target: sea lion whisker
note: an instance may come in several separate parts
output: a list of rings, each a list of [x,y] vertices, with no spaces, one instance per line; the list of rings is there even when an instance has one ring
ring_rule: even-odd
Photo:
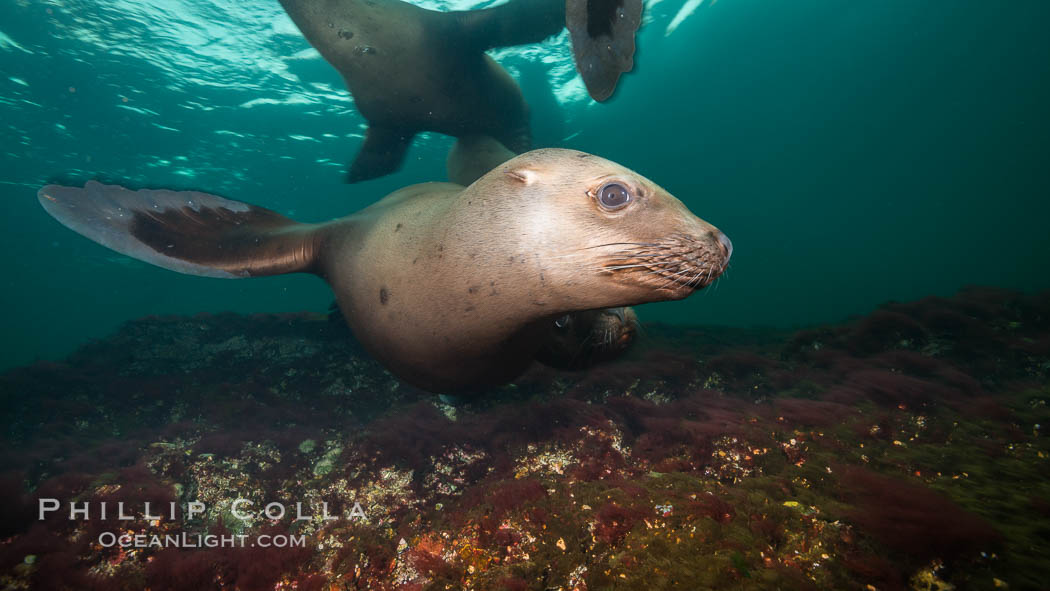
[[[688,276],[692,274],[692,267],[686,267],[681,270],[683,271],[680,275],[676,277],[676,283],[684,287],[691,286],[690,283],[691,279],[687,279]]]
[[[671,269],[651,269],[646,275],[655,275],[659,277],[667,277],[667,272],[671,271]]]
[[[674,269],[660,268],[653,268],[657,266],[655,264],[650,266],[650,274],[654,274],[663,276]],[[680,262],[676,261],[670,261],[661,265],[666,266],[676,266],[680,265]]]
[[[630,259],[649,258],[661,256],[665,257],[670,255],[664,255],[650,254],[642,252],[641,253],[632,251],[626,250],[599,256],[606,257],[612,260],[618,259],[622,259],[626,260]],[[557,255],[552,255],[547,259],[561,259],[575,257],[581,257],[585,256],[591,258],[595,256],[593,253],[588,253],[581,250],[575,250],[569,252]]]
[[[702,266],[693,264],[695,265],[689,265],[684,269],[685,273],[683,276],[688,276],[688,278],[682,282],[683,286],[696,288],[702,286],[698,279],[704,272]],[[697,268],[701,269],[697,273],[693,273]]]
[[[670,287],[676,283],[675,277],[671,277],[671,278],[659,287],[656,289],[662,290],[666,289]]]
[[[702,267],[700,267],[700,271],[698,271],[694,277],[688,282],[688,285],[699,286],[700,284],[700,278],[704,272]]]
[[[587,345],[593,338],[593,331],[587,334],[587,336],[580,344],[579,349],[572,357],[570,361],[570,365],[575,365],[584,353],[588,351]]]
[[[635,264],[613,265],[596,268],[599,270],[619,270],[623,269],[644,267],[645,268],[650,268],[654,266],[663,266],[675,264],[674,262],[660,262],[656,263],[643,263]]]
[[[609,271],[643,267],[641,268],[648,268],[651,266],[645,262],[640,264],[620,265],[612,265],[596,268],[599,270],[604,270]]]
[[[641,253],[625,251],[620,253],[616,253],[612,255],[607,255],[612,259],[657,259],[678,258],[677,255],[664,253]]]
[[[635,331],[638,336],[644,339],[648,336],[648,330],[640,321],[635,323]]]
[[[641,264],[664,264],[670,262],[672,263],[677,261],[663,258],[644,256],[640,257],[634,256],[617,256],[615,257],[602,257],[599,259],[603,265],[632,264],[638,263]]]
[[[590,250],[598,248],[602,248],[610,246],[642,246],[655,247],[660,245],[657,243],[648,243],[626,242],[612,242],[614,243],[609,243],[584,247],[578,250]]]
[[[664,277],[669,277],[672,279],[660,287],[659,289],[665,289],[670,286],[678,284],[681,276],[688,273],[688,270],[681,270],[677,272],[670,275],[664,275]]]

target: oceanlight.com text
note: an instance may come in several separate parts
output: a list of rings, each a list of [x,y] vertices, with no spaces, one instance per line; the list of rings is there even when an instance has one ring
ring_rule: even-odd
[[[145,534],[102,532],[97,540],[102,547],[141,548],[222,548],[245,547],[278,548],[291,548],[306,547],[305,535],[275,534],[261,534],[257,535],[239,534],[218,535],[212,534]]]

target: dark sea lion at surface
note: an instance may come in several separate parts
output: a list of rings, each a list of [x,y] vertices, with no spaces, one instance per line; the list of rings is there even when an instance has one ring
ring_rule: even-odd
[[[639,329],[638,317],[631,307],[618,307],[606,309],[591,310],[564,315],[549,324],[548,333],[535,358],[545,365],[561,369],[582,369],[617,358],[631,346]]]
[[[42,206],[64,225],[110,248],[143,261],[183,273],[230,278],[305,272],[319,275],[330,284],[345,318],[360,343],[399,378],[424,389],[442,393],[473,392],[515,379],[533,360],[552,322],[565,314],[683,298],[714,281],[725,270],[733,249],[729,239],[656,184],[613,162],[574,150],[544,149],[517,156],[465,188],[448,182],[411,185],[350,216],[322,224],[300,224],[272,211],[205,193],[158,190],[135,191],[91,181],[83,188],[48,185],[37,193]]]
[[[580,74],[591,97],[597,101],[605,101],[613,94],[622,73],[629,71],[633,68],[633,57],[636,49],[635,36],[641,23],[643,8],[643,0],[566,0],[566,26],[569,30],[577,69]]]
[[[483,52],[490,48],[537,42],[559,32],[565,24],[565,0],[512,0],[502,5],[481,10],[442,12],[424,9],[400,0],[280,0],[282,6],[309,42],[341,73],[358,109],[369,125],[364,142],[349,171],[348,181],[357,182],[382,176],[398,170],[416,133],[429,130],[456,137],[478,132],[493,136],[517,153],[531,148],[528,109],[518,85],[504,69]]]

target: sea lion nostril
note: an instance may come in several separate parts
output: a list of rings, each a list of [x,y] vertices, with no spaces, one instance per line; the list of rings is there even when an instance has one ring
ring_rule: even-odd
[[[733,252],[733,246],[731,241],[723,232],[717,231],[717,238],[724,252],[727,264]]]

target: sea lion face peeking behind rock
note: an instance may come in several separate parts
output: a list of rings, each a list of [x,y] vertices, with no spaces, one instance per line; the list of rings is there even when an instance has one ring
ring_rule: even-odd
[[[222,277],[242,277],[297,272],[312,272],[327,280],[350,327],[363,345],[395,374],[418,387],[441,393],[472,392],[515,379],[532,361],[548,333],[549,323],[566,314],[681,298],[712,282],[727,266],[732,246],[722,233],[687,210],[683,204],[649,180],[613,162],[571,150],[549,149],[525,153],[491,171],[466,188],[445,182],[408,186],[356,214],[324,224],[299,224],[271,211],[203,193],[127,189],[90,182],[85,188],[46,186],[38,193],[42,205],[63,224],[119,252],[183,273]]]
[[[637,316],[631,307],[612,308],[585,311],[565,315],[548,324],[548,333],[535,358],[545,365],[561,369],[579,370],[616,359],[632,345],[639,328]]]

